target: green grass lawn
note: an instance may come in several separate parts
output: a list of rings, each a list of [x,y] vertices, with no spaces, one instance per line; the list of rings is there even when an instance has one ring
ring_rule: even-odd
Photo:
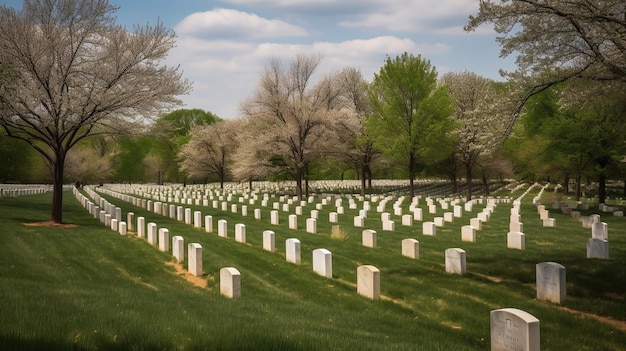
[[[541,320],[541,350],[626,350],[626,330],[612,322],[626,322],[626,219],[600,214],[609,227],[610,260],[586,259],[586,242],[592,232],[570,217],[551,210],[558,226],[544,229],[531,201],[539,189],[525,196],[521,214],[526,236],[526,251],[505,248],[511,204],[500,204],[473,243],[461,242],[460,230],[484,205],[439,229],[436,236],[422,236],[420,222],[405,228],[395,215],[396,232],[384,232],[374,205],[365,226],[378,232],[378,247],[373,249],[361,246],[361,229],[351,226],[356,210],[348,210],[338,217],[348,237],[343,240],[332,239],[328,213],[335,207],[331,204],[321,209],[317,235],[305,233],[305,220],[313,205],[305,207],[299,219],[299,230],[288,229],[288,213],[280,211],[280,226],[269,225],[270,207],[262,208],[262,220],[254,220],[252,205],[247,217],[206,207],[185,206],[213,216],[215,232],[211,233],[147,211],[107,195],[102,195],[123,209],[124,217],[130,211],[170,230],[170,236],[182,235],[186,243],[202,243],[205,288],[192,285],[172,265],[172,253],[163,253],[140,238],[116,234],[89,215],[68,191],[65,196],[64,219],[76,227],[66,228],[27,226],[23,224],[49,220],[51,194],[0,199],[0,350],[50,349],[191,350],[489,350],[489,311],[510,306],[526,311]],[[567,267],[567,299],[560,305],[535,299],[535,264],[551,260]],[[356,269],[365,263],[381,269],[381,300],[373,301],[356,294]],[[228,300],[219,294],[219,268],[233,266],[241,272],[242,297]],[[458,246],[467,252],[467,275],[461,276],[444,273],[444,250]],[[312,271],[312,249],[325,248],[332,252],[333,279],[325,279]],[[302,262],[300,266],[285,262],[285,239],[293,237],[301,240]],[[401,256],[401,239],[414,238],[420,241],[420,260],[414,260]],[[268,228],[276,233],[276,253],[262,250],[262,232]],[[234,241],[234,223],[247,224],[247,244]],[[228,219],[228,238],[217,237],[217,219]],[[424,209],[424,221],[434,217]]]

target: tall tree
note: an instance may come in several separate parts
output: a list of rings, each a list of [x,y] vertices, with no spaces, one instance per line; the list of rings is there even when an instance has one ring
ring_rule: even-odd
[[[163,109],[172,107],[180,102],[176,96],[187,92],[191,85],[181,77],[178,67],[162,66],[162,61],[174,44],[175,34],[161,23],[151,26],[136,27],[132,33],[115,23],[114,15],[117,9],[106,0],[32,0],[25,0],[20,11],[6,6],[0,7],[0,60],[10,73],[1,77],[0,92],[0,123],[8,135],[26,141],[40,153],[53,168],[54,189],[51,220],[61,224],[65,156],[79,141],[91,135],[127,131],[132,128],[130,122],[145,116],[153,116]]]
[[[516,81],[523,91],[517,113],[518,116],[524,104],[531,96],[553,85],[573,79],[620,83],[617,89],[623,91],[626,80],[626,2],[619,0],[590,1],[586,0],[554,1],[536,0],[481,0],[478,14],[471,16],[465,30],[473,30],[482,24],[491,23],[500,35],[497,39],[501,46],[501,56],[516,55],[517,71],[505,73],[508,77]],[[510,122],[508,131],[513,127]]]
[[[303,185],[308,165],[322,154],[323,144],[327,141],[330,123],[334,109],[336,93],[328,79],[322,79],[313,85],[312,76],[318,67],[322,57],[317,54],[307,55],[299,54],[286,68],[278,58],[272,58],[262,74],[256,92],[242,104],[242,112],[246,119],[246,142],[247,146],[240,150],[248,152],[241,158],[259,157],[256,167],[280,169],[291,173],[296,182],[296,194],[299,199],[303,198]]]
[[[178,155],[181,160],[181,170],[193,179],[205,179],[212,175],[217,177],[220,183],[220,188],[223,189],[224,183],[229,173],[233,155],[237,146],[237,141],[236,137],[241,125],[240,121],[236,120],[225,120],[213,124],[201,126],[192,131],[189,142],[183,146]]]
[[[454,72],[445,74],[440,81],[448,88],[450,96],[455,100],[454,118],[457,120],[455,132],[456,136],[454,144],[456,159],[464,166],[467,185],[467,193],[466,197],[468,201],[472,198],[472,171],[481,157],[492,155],[503,142],[505,133],[504,127],[507,114],[504,112],[502,100],[497,93],[495,82],[468,71],[458,73]]]
[[[345,68],[337,74],[336,81],[339,86],[342,103],[342,107],[345,112],[344,116],[336,121],[336,128],[338,139],[339,157],[347,160],[356,170],[361,182],[361,196],[365,195],[367,186],[371,189],[372,171],[372,165],[381,154],[374,146],[374,139],[365,127],[367,119],[371,116],[371,109],[368,97],[368,84],[363,77],[360,71],[354,68]]]
[[[430,62],[420,56],[415,56],[404,53],[393,59],[388,57],[385,64],[375,76],[369,91],[369,98],[373,113],[368,124],[369,131],[375,136],[378,147],[398,162],[403,163],[408,173],[410,196],[414,197],[414,182],[418,161],[432,162],[446,157],[452,150],[448,136],[453,124],[451,117],[453,110],[453,101],[449,96],[445,87],[437,85],[437,72]]]

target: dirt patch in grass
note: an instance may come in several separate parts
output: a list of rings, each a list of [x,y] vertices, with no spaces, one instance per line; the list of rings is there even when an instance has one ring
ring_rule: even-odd
[[[175,262],[170,261],[165,263],[168,266],[174,267],[176,274],[181,276],[189,282],[194,285],[203,288],[207,288],[207,280],[201,277],[197,277],[193,275],[183,268],[182,264]]]
[[[580,315],[591,318],[595,319],[601,322],[612,326],[618,329],[623,332],[626,332],[626,321],[619,320],[609,317],[602,316],[590,313],[580,311],[571,309],[566,307],[558,307],[561,309],[570,313]]]
[[[46,227],[65,228],[74,228],[78,226],[76,224],[72,224],[58,223],[51,221],[44,221],[46,222],[41,222],[21,223],[25,226],[32,227]]]

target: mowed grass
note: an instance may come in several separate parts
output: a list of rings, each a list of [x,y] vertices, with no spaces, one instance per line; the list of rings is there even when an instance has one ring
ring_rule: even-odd
[[[524,199],[521,216],[527,238],[524,252],[505,248],[511,204],[499,204],[489,222],[484,223],[475,243],[461,242],[460,227],[485,206],[480,206],[438,229],[436,237],[422,235],[420,222],[405,228],[395,215],[396,231],[383,233],[379,215],[374,208],[369,212],[365,227],[378,231],[378,247],[373,249],[361,246],[361,229],[351,226],[356,210],[348,210],[338,217],[347,237],[333,240],[327,214],[335,207],[327,204],[320,212],[317,235],[305,233],[305,221],[314,204],[307,205],[299,219],[299,230],[288,229],[288,213],[280,211],[280,226],[269,225],[270,207],[249,206],[248,217],[210,207],[185,206],[213,216],[215,232],[210,233],[139,208],[109,196],[104,197],[122,208],[125,217],[128,210],[170,230],[170,236],[182,235],[186,243],[202,243],[205,287],[195,286],[174,268],[172,254],[162,252],[134,235],[122,236],[105,227],[86,212],[68,191],[65,197],[65,222],[75,224],[76,228],[34,227],[23,224],[49,220],[50,194],[0,199],[0,349],[158,350],[489,350],[489,311],[508,306],[525,310],[541,320],[541,350],[625,350],[626,292],[626,220],[601,214],[609,226],[610,260],[586,259],[586,242],[592,232],[570,217],[551,210],[558,227],[543,228],[531,200],[537,192],[532,190]],[[546,261],[560,262],[567,268],[567,299],[560,305],[535,299],[535,264]],[[356,268],[363,264],[372,264],[381,270],[381,300],[373,301],[356,294]],[[242,297],[228,300],[219,294],[219,268],[234,267],[241,271]],[[445,274],[444,250],[456,246],[467,251],[467,274],[463,276]],[[312,249],[325,248],[332,252],[333,279],[322,278],[312,271]],[[292,237],[301,240],[302,265],[285,262],[285,240]],[[420,241],[420,260],[414,260],[401,256],[401,239],[414,238]],[[262,231],[269,229],[276,233],[276,253],[262,250]],[[234,223],[246,223],[246,244],[234,241]],[[217,219],[228,220],[228,238],[217,237]],[[262,208],[262,220],[253,219],[253,208]],[[424,221],[443,214],[443,210],[433,216],[424,208]]]

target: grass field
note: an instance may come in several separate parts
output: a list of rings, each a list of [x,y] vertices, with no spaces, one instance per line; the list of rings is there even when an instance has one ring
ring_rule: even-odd
[[[169,229],[170,236],[183,235],[186,244],[198,241],[203,247],[203,276],[198,287],[187,280],[169,253],[160,252],[140,237],[119,235],[92,218],[68,191],[65,196],[64,219],[71,227],[28,226],[24,224],[49,220],[51,194],[0,199],[0,350],[49,349],[108,350],[489,350],[489,311],[510,306],[526,311],[541,320],[541,350],[626,350],[626,219],[602,214],[609,227],[610,260],[586,259],[586,242],[592,232],[570,217],[551,210],[558,226],[544,229],[531,202],[539,188],[525,196],[522,206],[526,251],[506,249],[510,204],[500,204],[473,243],[461,242],[460,227],[485,206],[474,206],[474,211],[438,229],[437,236],[423,236],[420,222],[404,228],[396,216],[396,231],[383,233],[378,212],[371,210],[365,226],[378,232],[378,248],[361,246],[361,229],[351,226],[356,209],[339,216],[347,235],[339,240],[331,238],[331,224],[327,222],[330,205],[321,210],[317,235],[305,233],[304,222],[313,205],[307,205],[299,219],[299,230],[288,229],[287,212],[280,211],[280,226],[269,225],[270,207],[262,208],[262,220],[247,216],[199,206],[185,206],[228,221],[228,238],[166,218],[103,194],[109,201],[138,216]],[[560,305],[535,299],[535,264],[547,261],[559,262],[567,268],[567,299]],[[356,268],[368,263],[381,269],[381,300],[372,301],[356,294]],[[242,297],[228,300],[219,293],[219,268],[233,266],[241,272]],[[467,274],[462,276],[444,273],[444,250],[458,246],[467,252]],[[332,251],[333,279],[326,279],[312,272],[311,251],[321,247]],[[285,239],[293,237],[302,241],[302,265],[285,263]],[[420,241],[420,260],[414,260],[401,256],[401,239],[414,238]],[[276,253],[262,250],[262,231],[268,229],[276,233]],[[234,241],[234,223],[247,224],[247,244]],[[424,221],[434,217],[424,211]]]

